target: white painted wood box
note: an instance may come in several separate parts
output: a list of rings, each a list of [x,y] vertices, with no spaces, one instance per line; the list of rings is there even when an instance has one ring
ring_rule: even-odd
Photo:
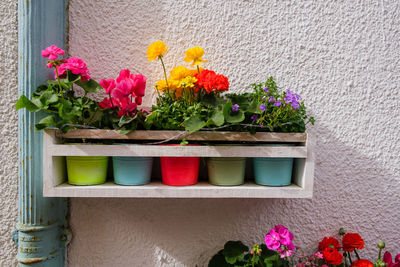
[[[146,198],[311,198],[313,191],[314,163],[313,141],[307,133],[272,133],[260,132],[253,134],[246,132],[215,132],[201,131],[188,135],[184,132],[174,131],[145,131],[141,130],[125,135],[113,130],[70,130],[66,135],[55,129],[45,129],[43,137],[43,194],[47,197],[123,197]],[[197,185],[176,187],[162,184],[160,180],[153,179],[150,184],[138,186],[122,186],[109,181],[102,185],[84,186],[68,185],[65,164],[65,156],[148,156],[152,157],[169,156],[181,157],[186,156],[211,157],[295,157],[292,184],[284,187],[271,187],[259,185],[247,180],[244,185],[227,187],[211,185],[206,181],[199,181]],[[188,141],[207,142],[207,144],[196,146],[164,146],[152,143],[156,140],[165,140],[179,135],[178,139],[185,137]],[[128,142],[138,142],[138,144],[126,145],[114,145],[102,144],[98,145],[84,144],[63,144],[64,141],[77,139],[84,140],[124,140]],[[262,143],[297,143],[297,146],[261,146]],[[222,142],[230,142],[235,145],[215,146]]]

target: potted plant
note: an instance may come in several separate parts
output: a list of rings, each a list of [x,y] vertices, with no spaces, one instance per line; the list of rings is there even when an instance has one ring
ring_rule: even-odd
[[[159,93],[157,104],[153,106],[151,115],[146,118],[146,123],[149,128],[176,130],[187,130],[192,133],[205,127],[220,126],[224,123],[223,106],[223,99],[221,93],[229,90],[229,83],[227,78],[223,75],[215,73],[214,71],[201,68],[200,65],[207,61],[203,60],[204,50],[200,47],[195,47],[188,49],[185,53],[185,61],[196,67],[193,70],[183,66],[178,66],[173,69],[168,78],[163,59],[163,57],[167,50],[165,43],[158,41],[149,46],[147,53],[150,61],[158,58],[161,62],[164,72],[164,79],[157,82],[155,88]],[[242,184],[244,180],[244,159],[240,158],[233,161],[227,158],[215,158],[209,160],[209,172],[211,179],[211,183],[218,185],[233,185]],[[175,183],[166,177],[182,177],[182,175],[176,174],[167,174],[171,171],[181,172],[182,169],[188,170],[188,158],[175,158],[161,157],[161,163],[163,182],[170,185],[185,184],[180,182]],[[227,173],[222,176],[220,171],[227,169],[227,165],[231,165],[234,167],[229,169],[237,169],[236,166],[242,166],[242,170],[234,174],[239,174],[239,180]],[[193,172],[197,174],[199,162],[199,158],[190,158],[193,163]],[[187,184],[195,183],[196,178],[192,180]],[[170,164],[174,164],[173,168],[169,167]]]
[[[99,105],[105,114],[108,114],[104,118],[111,127],[115,129],[119,129],[122,134],[130,132],[135,130],[141,126],[146,116],[149,112],[138,107],[142,104],[142,98],[145,94],[146,78],[143,74],[133,74],[127,69],[123,69],[116,79],[101,79],[100,84],[104,89],[107,96]],[[116,156],[112,158],[114,182],[121,185],[141,185],[149,183],[151,179],[151,174],[153,158],[149,157],[122,157]]]

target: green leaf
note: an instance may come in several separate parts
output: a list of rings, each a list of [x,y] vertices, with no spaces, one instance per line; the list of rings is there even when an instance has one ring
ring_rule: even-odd
[[[124,135],[129,133],[133,131],[130,129],[122,129],[119,133],[119,134]]]
[[[184,124],[185,126],[185,130],[189,131],[191,133],[195,132],[201,129],[207,125],[207,122],[203,121],[200,116],[201,115],[194,115],[189,118],[190,119],[185,120]]]
[[[45,128],[56,124],[55,121],[55,117],[54,115],[50,115],[46,117],[39,121],[39,123],[35,125],[36,130],[40,130]]]
[[[224,120],[224,115],[222,110],[216,110],[213,114],[211,118],[208,120],[207,125],[211,125],[213,124],[217,126],[222,126],[224,124],[225,118]]]
[[[24,95],[21,95],[17,102],[15,106],[16,110],[18,110],[22,108],[26,108],[28,111],[32,112],[36,112],[40,110],[41,109],[32,102]]]
[[[237,123],[242,122],[245,118],[244,112],[240,110],[236,112],[233,112],[232,109],[232,102],[229,102],[224,105],[223,113],[225,118],[225,120],[229,123]]]
[[[225,259],[228,263],[233,264],[234,264],[243,260],[244,256],[244,252],[248,252],[248,247],[244,245],[241,241],[229,241],[225,244],[223,252],[222,250],[222,252],[225,257]]]
[[[99,83],[92,79],[89,80],[84,82],[83,82],[80,80],[78,80],[75,82],[76,84],[84,89],[86,93],[96,93],[102,88]]]
[[[54,103],[58,101],[58,96],[55,92],[51,91],[45,91],[39,98],[40,101],[42,105],[42,107],[47,108],[49,104],[50,104]]]
[[[219,251],[218,253],[211,258],[208,264],[208,267],[227,267],[232,266],[226,262],[225,258],[222,254],[222,251]]]
[[[247,112],[252,113],[256,113],[260,114],[261,112],[259,108],[260,105],[256,99],[254,99],[247,108],[246,111]]]
[[[132,117],[124,116],[122,116],[119,121],[118,126],[121,127],[124,125],[128,124],[133,121],[136,117],[137,116]]]

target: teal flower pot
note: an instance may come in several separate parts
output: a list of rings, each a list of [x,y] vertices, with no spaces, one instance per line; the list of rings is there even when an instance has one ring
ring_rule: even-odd
[[[253,166],[255,179],[255,183],[260,185],[273,186],[286,186],[291,184],[292,173],[293,165],[293,158],[253,158]],[[270,144],[268,146],[291,146],[294,144]]]
[[[112,159],[113,163],[113,167],[114,181],[116,184],[125,185],[141,185],[150,183],[151,177],[153,158],[149,157],[113,157]]]
[[[245,170],[246,160],[245,158],[240,158],[218,157],[213,157],[208,159],[207,163],[208,167],[209,182],[214,185],[225,186],[235,186],[240,185],[244,183]]]
[[[107,173],[108,163],[109,158],[105,156],[67,156],[66,159],[67,167],[68,183],[74,185],[92,185],[101,184],[105,182],[107,177]]]

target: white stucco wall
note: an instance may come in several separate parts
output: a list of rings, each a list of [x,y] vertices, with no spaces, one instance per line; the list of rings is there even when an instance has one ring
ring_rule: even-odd
[[[206,52],[204,58],[210,61],[206,66],[229,77],[232,91],[246,91],[250,83],[265,80],[268,75],[273,75],[282,87],[294,90],[302,95],[318,123],[311,129],[317,136],[314,196],[312,200],[295,200],[267,199],[263,200],[189,199],[73,199],[71,219],[74,238],[69,249],[69,266],[137,266],[190,266],[206,264],[213,253],[220,249],[227,240],[242,240],[249,245],[263,240],[266,231],[276,224],[285,224],[295,233],[295,243],[310,252],[324,236],[335,235],[341,226],[352,232],[360,232],[366,243],[366,249],[360,254],[371,258],[376,256],[376,241],[385,240],[389,250],[399,253],[400,241],[400,196],[399,153],[400,105],[400,3],[396,1],[264,1],[226,0],[206,1],[152,1],[70,0],[70,54],[86,58],[95,79],[115,77],[121,68],[129,68],[149,76],[147,94],[151,96],[153,83],[162,77],[162,70],[158,62],[149,62],[145,59],[147,46],[152,42],[161,39],[171,48],[165,58],[168,69],[177,64],[183,64],[185,50],[193,46],[203,46]]]
[[[17,97],[17,1],[13,0],[4,0],[0,2],[0,89],[0,149],[1,153],[0,162],[0,259],[0,266],[15,266],[16,250],[11,238],[11,234],[18,219],[17,215],[18,209],[17,198],[18,200],[18,166],[17,143],[17,113],[14,108]]]
[[[70,0],[70,54],[84,58],[96,79],[115,77],[121,68],[130,68],[149,77],[147,95],[151,95],[153,82],[162,77],[161,67],[155,62],[147,62],[145,52],[151,42],[161,39],[171,48],[165,59],[169,70],[173,65],[183,64],[184,50],[198,44],[206,49],[207,67],[229,76],[232,91],[247,91],[249,83],[263,80],[269,75],[274,75],[281,86],[294,90],[302,95],[318,123],[310,129],[317,135],[314,199],[307,200],[141,199],[73,199],[71,217],[74,238],[69,249],[69,266],[178,266],[190,266],[206,264],[209,258],[228,240],[240,239],[249,245],[255,242],[262,242],[265,232],[275,224],[285,224],[294,232],[296,244],[308,251],[312,251],[323,236],[334,234],[339,227],[360,232],[366,242],[366,249],[361,253],[367,257],[376,256],[375,242],[385,240],[389,250],[399,254],[400,161],[399,157],[400,105],[400,4],[396,1],[257,1],[253,0],[211,1],[166,1]],[[1,147],[4,157],[0,158],[1,169],[0,182],[0,266],[14,266],[16,253],[10,237],[17,221],[17,117],[12,105],[16,102],[17,86],[17,0],[0,1],[0,54],[2,59],[0,77],[1,103],[0,107]],[[144,103],[151,104],[152,98],[148,97]]]

